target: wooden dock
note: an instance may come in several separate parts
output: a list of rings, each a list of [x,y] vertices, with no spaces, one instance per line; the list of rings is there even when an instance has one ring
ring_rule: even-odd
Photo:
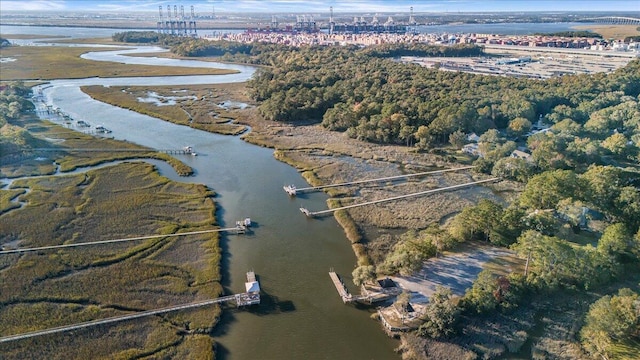
[[[392,180],[403,179],[420,176],[443,173],[464,170],[470,169],[476,166],[466,166],[463,167],[448,169],[433,171],[423,172],[412,174],[399,175],[379,178],[332,184],[327,185],[310,187],[298,188],[294,185],[289,185],[283,186],[284,191],[291,196],[295,196],[297,193],[324,189],[328,188],[361,184],[375,182],[387,181]]]
[[[8,249],[3,249],[0,251],[0,255],[4,254],[21,253],[35,251],[52,250],[64,248],[99,245],[124,242],[146,240],[160,238],[179,237],[184,236],[204,234],[218,232],[227,232],[238,231],[238,227],[232,228],[223,228],[207,230],[189,232],[172,234],[154,235],[136,237],[105,240],[91,242],[73,243],[30,248]]]
[[[380,203],[396,200],[428,194],[457,189],[470,186],[494,181],[499,180],[498,177],[489,179],[472,182],[440,188],[419,192],[383,199],[368,202],[340,207],[331,209],[313,212],[305,208],[300,207],[300,211],[308,217],[331,213],[341,210]]]
[[[346,287],[342,281],[337,274],[332,269],[329,273],[329,275],[340,296],[345,304],[350,302],[353,301],[353,297],[348,291]]]
[[[246,292],[241,294],[237,294],[236,302],[237,306],[244,306],[255,305],[260,304],[260,287],[259,283],[256,278],[254,271],[250,271],[246,273],[246,277],[245,288]]]
[[[237,307],[252,305],[260,303],[259,286],[254,272],[250,270],[247,274],[247,292],[225,296],[208,300],[150,310],[138,312],[131,314],[117,316],[96,320],[73,324],[12,335],[0,337],[0,343],[10,342],[45,335],[66,332],[96,326],[120,322],[125,321],[187,309],[197,308],[214,304],[219,304],[227,302],[235,302]]]
[[[177,149],[124,149],[102,148],[64,148],[37,148],[29,149],[29,151],[34,152],[112,152],[141,152],[145,153],[152,152],[156,152],[169,154],[176,155],[191,155],[196,156],[197,154],[191,148]]]

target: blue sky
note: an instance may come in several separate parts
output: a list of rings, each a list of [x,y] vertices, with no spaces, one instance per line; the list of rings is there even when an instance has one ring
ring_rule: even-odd
[[[160,0],[0,0],[0,11],[20,10],[57,11],[71,10],[94,11],[158,11],[158,6],[183,5],[187,11],[193,5],[197,13],[210,13],[215,6],[216,13],[233,12],[262,12],[273,13],[277,12],[318,13],[328,12],[329,6],[333,6],[335,12],[361,12],[365,13],[384,12],[407,12],[412,5],[415,12],[471,12],[486,11],[490,12],[505,11],[611,11],[640,12],[640,0],[472,0],[398,0],[392,1],[358,0],[327,1],[275,0],[260,1],[256,0],[174,0],[170,1]]]

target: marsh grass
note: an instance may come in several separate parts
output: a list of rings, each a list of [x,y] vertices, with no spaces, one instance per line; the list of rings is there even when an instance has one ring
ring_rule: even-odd
[[[101,62],[82,59],[80,55],[87,52],[100,50],[94,47],[36,46],[13,46],[0,49],[0,56],[15,58],[15,61],[2,64],[1,80],[19,80],[38,79],[45,80],[67,78],[107,77],[152,76],[197,75],[217,75],[235,73],[233,70],[160,66],[131,65],[112,62]]]
[[[45,328],[218,297],[223,292],[219,267],[221,255],[218,233],[186,237],[162,238],[114,244],[0,256],[0,336]],[[216,225],[214,192],[201,185],[176,183],[158,175],[153,165],[138,162],[120,164],[75,175],[41,177],[15,180],[11,188],[0,190],[0,245],[30,247],[210,229]],[[56,334],[3,345],[2,359],[46,358],[51,359],[84,358],[124,359],[149,357],[170,358],[212,358],[215,344],[208,335],[220,317],[220,306],[214,306],[81,330],[68,334]],[[2,176],[46,175],[55,172],[54,159],[62,171],[118,160],[144,157],[164,159],[171,163],[178,173],[189,174],[192,170],[174,158],[129,143],[82,134],[26,115],[14,124],[30,131],[37,143],[27,144],[31,149],[58,147],[58,151],[41,152],[32,150],[9,162],[3,156],[0,168]],[[13,206],[10,200],[19,194],[26,205],[19,210],[5,211]],[[106,152],[86,152],[81,149],[106,149]],[[51,143],[42,139],[57,139],[62,141]]]
[[[209,234],[182,238],[171,238],[25,254],[4,259],[0,285],[0,336],[122,314],[135,310],[150,309],[217,297],[222,293],[219,268],[220,254],[218,234]],[[1,215],[0,239],[17,239],[22,247],[39,246],[211,228],[215,223],[215,205],[211,198],[212,192],[202,185],[175,183],[157,174],[152,165],[141,163],[126,163],[77,175],[16,180],[13,187],[31,188],[31,193],[22,196],[28,205],[19,210]],[[102,341],[90,338],[94,329],[75,332],[76,338],[86,340],[85,345],[71,351],[79,356],[91,345],[93,353],[112,358],[128,358],[163,353],[188,353],[192,350],[179,345],[194,332],[208,333],[218,320],[220,311],[218,305],[146,320],[147,331],[129,333],[127,329],[133,325],[125,323],[108,326],[110,330],[122,329],[130,338],[117,337],[122,343],[115,344],[109,338]],[[46,348],[17,346],[2,354],[8,359],[29,357],[38,351],[55,351],[55,341]],[[196,352],[211,355],[212,341],[198,337]],[[122,344],[139,344],[131,347]]]
[[[0,189],[0,215],[6,212],[16,208],[20,207],[20,204],[13,200],[20,195],[25,193],[25,189]]]
[[[67,129],[56,124],[31,117],[25,117],[15,124],[31,131],[37,130],[38,137],[61,140],[60,143],[52,144],[36,138],[36,143],[28,145],[32,148],[42,147],[59,149],[59,151],[50,151],[44,152],[32,151],[30,157],[17,160],[6,160],[3,156],[0,168],[0,174],[9,178],[24,176],[53,174],[55,171],[54,160],[62,172],[71,171],[79,167],[98,165],[104,163],[119,160],[149,158],[163,160],[170,164],[179,176],[188,176],[193,174],[193,169],[172,156],[149,149],[149,152],[141,152],[147,148],[131,143],[106,138],[96,137]],[[85,149],[105,149],[105,152],[92,152],[81,151]],[[131,152],[122,151],[131,148]],[[116,152],[108,151],[111,149],[118,151]]]
[[[173,123],[192,127],[200,130],[227,135],[239,135],[247,130],[246,126],[237,124],[237,121],[242,120],[244,116],[242,111],[222,108],[216,104],[229,99],[232,95],[237,96],[237,91],[234,87],[216,86],[211,85],[207,87],[199,86],[187,86],[182,88],[177,93],[174,87],[145,87],[135,86],[119,87],[85,86],[80,89],[97,100],[164,120]],[[151,103],[140,102],[138,98],[146,98],[150,92],[154,92],[161,96],[172,97],[187,97],[176,101],[176,105],[169,105],[165,104],[161,106]]]

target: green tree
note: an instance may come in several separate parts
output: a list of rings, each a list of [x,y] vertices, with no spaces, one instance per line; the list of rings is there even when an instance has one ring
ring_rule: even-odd
[[[475,206],[464,208],[461,213],[455,216],[449,228],[449,232],[452,236],[460,241],[466,241],[480,238],[486,241],[493,241],[494,230],[499,226],[499,222],[502,216],[503,209],[501,205],[487,199],[483,199]]]
[[[512,249],[516,251],[520,257],[526,259],[525,274],[528,281],[537,286],[552,288],[570,285],[584,285],[585,279],[589,278],[594,272],[595,267],[591,260],[590,254],[578,250],[565,240],[550,236],[546,236],[536,231],[526,230],[518,239],[516,243],[512,245]],[[584,264],[579,263],[585,259],[589,259]]]
[[[588,313],[585,319],[585,324],[581,330],[580,335],[584,348],[595,357],[599,357],[605,359],[613,359],[614,345],[628,341],[640,341],[640,296],[628,289],[621,289],[617,295],[613,296],[605,296],[600,299],[591,305]]]
[[[431,133],[428,127],[423,125],[424,126],[419,126],[414,136],[418,140],[418,144],[417,144],[420,149],[425,150],[430,148],[434,145],[435,137]]]
[[[532,164],[523,159],[510,157],[506,157],[499,160],[495,163],[491,172],[495,176],[524,183],[525,183],[533,173],[534,171]]]
[[[602,147],[606,149],[611,153],[615,155],[622,156],[626,156],[628,149],[628,140],[623,134],[619,133],[614,133],[614,134],[605,139],[602,143]]]
[[[457,130],[455,131],[449,135],[449,142],[454,146],[457,148],[462,148],[464,145],[466,141],[466,136],[463,131]]]
[[[516,136],[514,137],[519,137],[531,130],[532,125],[530,121],[525,118],[521,117],[517,117],[509,122],[508,129],[511,135]]]
[[[503,276],[496,276],[490,270],[486,269],[481,271],[471,287],[464,295],[463,301],[465,308],[477,313],[486,313],[497,309],[499,305],[505,303],[506,307],[513,307],[517,302],[515,295],[515,288],[512,287],[510,278]]]
[[[568,198],[580,198],[584,187],[582,181],[573,171],[565,170],[552,170],[533,176],[529,181],[519,199],[520,204],[524,207],[530,209],[555,209],[558,203],[562,200]]]
[[[438,285],[434,293],[430,296],[429,303],[426,307],[422,320],[425,322],[419,327],[417,331],[420,336],[434,338],[446,338],[456,333],[456,325],[459,321],[460,309],[453,301],[453,296],[450,289]]]
[[[612,166],[605,166],[592,165],[588,169],[580,178],[587,182],[587,189],[585,198],[592,204],[602,211],[608,214],[613,214],[618,212],[616,208],[616,200],[620,195],[622,179],[622,173],[620,169]]]
[[[622,222],[610,225],[606,228],[598,242],[597,249],[612,262],[617,265],[624,258],[638,259],[637,258],[640,253],[640,245]]]
[[[360,286],[368,282],[375,280],[376,274],[374,266],[370,265],[364,265],[356,268],[352,273],[353,281],[355,285]]]

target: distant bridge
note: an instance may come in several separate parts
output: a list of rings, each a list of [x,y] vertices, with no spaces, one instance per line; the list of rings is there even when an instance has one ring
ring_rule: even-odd
[[[579,22],[592,22],[605,24],[628,25],[640,25],[640,18],[625,17],[611,16],[604,17],[598,17],[583,19]]]

